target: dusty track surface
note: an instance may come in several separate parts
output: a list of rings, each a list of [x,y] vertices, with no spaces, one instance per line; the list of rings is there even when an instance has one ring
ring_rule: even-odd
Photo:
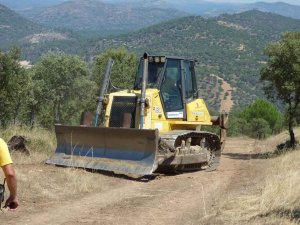
[[[224,111],[229,113],[232,108],[234,103],[232,99],[232,90],[233,90],[229,83],[224,80],[225,79],[220,78],[218,78],[222,80],[222,85],[223,93],[222,93],[220,98],[221,98],[220,112]],[[227,93],[228,96],[225,97],[225,93]]]
[[[56,201],[45,202],[40,199],[38,199],[33,202],[23,202],[19,210],[13,213],[7,212],[0,215],[1,224],[28,224],[32,225],[51,224],[62,224],[66,225],[79,224],[174,224],[201,224],[206,223],[204,219],[216,214],[215,210],[218,203],[226,191],[231,189],[231,187],[237,190],[242,189],[247,181],[248,171],[256,165],[262,164],[262,159],[254,159],[255,145],[255,141],[250,139],[228,139],[223,154],[218,171],[208,172],[201,171],[170,176],[166,175],[161,175],[149,180],[139,181],[127,179],[124,177],[115,177],[102,174],[97,174],[100,178],[94,182],[102,182],[103,186],[102,190],[84,195],[80,196],[76,195]],[[45,174],[49,170],[49,176],[56,176],[53,172],[65,169],[41,165]],[[220,221],[223,225],[225,221]]]

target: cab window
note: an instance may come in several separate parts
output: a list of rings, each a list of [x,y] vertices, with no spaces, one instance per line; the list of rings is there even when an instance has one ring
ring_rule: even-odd
[[[184,64],[184,69],[185,91],[185,97],[187,100],[193,98],[194,90],[193,80],[191,68],[192,68],[191,62],[187,61],[185,61]]]
[[[181,89],[182,86],[180,64],[180,60],[170,59],[168,59],[163,78],[161,88],[161,94],[165,109],[167,118],[183,118],[183,109],[184,109],[183,105]]]
[[[149,88],[153,88],[157,87],[158,81],[160,74],[163,69],[165,63],[161,62],[149,62],[148,67],[148,76],[147,87]],[[143,60],[141,60],[139,66],[137,76],[135,82],[135,84],[134,89],[137,90],[141,89],[142,79],[143,75],[144,65]]]

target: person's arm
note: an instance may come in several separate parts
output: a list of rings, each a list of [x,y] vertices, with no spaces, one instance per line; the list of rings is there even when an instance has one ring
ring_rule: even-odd
[[[19,204],[19,202],[17,198],[17,183],[14,169],[13,168],[12,164],[9,164],[2,167],[2,168],[6,178],[6,182],[9,190],[10,191],[10,195],[8,199],[6,200],[5,207],[7,207],[12,210],[14,210],[18,208]]]

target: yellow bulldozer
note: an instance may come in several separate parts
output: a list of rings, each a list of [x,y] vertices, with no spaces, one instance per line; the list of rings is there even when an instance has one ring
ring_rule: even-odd
[[[199,98],[201,90],[197,88],[195,72],[195,60],[179,57],[152,55],[145,53],[140,61],[133,89],[119,91],[107,93],[113,61],[109,60],[103,80],[93,127],[84,125],[76,126],[56,125],[55,129],[57,140],[57,147],[55,153],[46,163],[70,167],[80,167],[90,169],[109,171],[124,174],[149,175],[156,171],[185,171],[202,170],[211,171],[217,168],[225,141],[228,117],[228,113],[222,113],[218,116],[211,116],[203,99]],[[201,127],[215,125],[220,128],[219,134],[203,131]]]

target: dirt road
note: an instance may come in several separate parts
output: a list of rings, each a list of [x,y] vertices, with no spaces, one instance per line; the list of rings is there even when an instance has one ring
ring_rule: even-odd
[[[28,224],[32,225],[51,224],[62,224],[66,225],[77,224],[167,224],[189,225],[205,223],[205,218],[215,214],[216,206],[226,191],[234,187],[235,189],[242,188],[247,177],[249,169],[256,164],[261,164],[261,159],[252,159],[252,155],[255,151],[255,141],[250,139],[232,139],[228,138],[218,171],[206,172],[202,171],[171,176],[161,175],[152,180],[138,181],[127,179],[123,177],[114,177],[101,174],[97,174],[98,179],[93,182],[102,182],[102,187],[101,191],[87,194],[82,196],[78,195],[71,195],[67,198],[61,197],[58,201],[46,202],[39,199],[35,203],[29,202],[23,202],[19,210],[14,213],[0,213],[1,222],[4,224]],[[41,165],[43,171],[52,170],[59,171],[65,169]]]

